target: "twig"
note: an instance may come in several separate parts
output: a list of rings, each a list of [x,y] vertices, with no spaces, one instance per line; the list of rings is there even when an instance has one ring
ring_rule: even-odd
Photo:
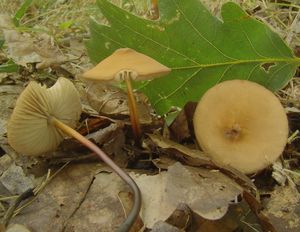
[[[48,172],[46,177],[44,181],[38,186],[34,189],[33,190],[34,198],[33,198],[25,204],[15,210],[13,216],[14,217],[19,214],[22,210],[28,206],[34,201],[36,200],[37,196],[45,187],[55,176],[67,166],[70,162],[67,162],[61,167],[51,176],[50,177],[51,170],[48,170]]]
[[[10,220],[13,216],[16,209],[22,201],[34,195],[33,190],[32,188],[31,188],[27,190],[20,195],[18,197],[14,202],[9,208],[5,214],[3,219],[2,224],[4,224],[5,228],[7,226]]]

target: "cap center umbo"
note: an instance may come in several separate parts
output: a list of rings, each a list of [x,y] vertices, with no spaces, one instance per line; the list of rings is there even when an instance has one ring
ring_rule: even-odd
[[[224,133],[225,138],[229,139],[230,140],[236,140],[240,138],[242,134],[242,129],[240,125],[236,123],[234,124],[230,127],[225,128]]]

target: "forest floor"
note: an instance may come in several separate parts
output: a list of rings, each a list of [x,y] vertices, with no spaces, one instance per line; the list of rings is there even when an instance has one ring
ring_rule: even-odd
[[[106,94],[97,99],[99,105],[109,102],[110,106],[105,108],[102,117],[86,103],[85,85],[80,79],[80,74],[93,66],[86,53],[85,42],[89,37],[89,22],[91,18],[99,22],[105,22],[95,0],[35,0],[17,23],[21,25],[15,29],[12,19],[20,9],[22,1],[0,0],[0,45],[3,38],[5,43],[0,48],[0,232],[4,231],[4,223],[19,229],[13,231],[52,231],[113,231],[124,219],[132,199],[125,184],[103,164],[98,162],[87,150],[71,139],[64,141],[58,150],[45,157],[32,158],[18,156],[7,143],[6,126],[16,99],[28,83],[33,80],[50,86],[54,84],[58,77],[63,76],[73,81],[81,94],[84,112],[78,130],[94,141],[113,157],[120,166],[135,172],[131,174],[138,184],[151,192],[151,188],[159,189],[157,194],[143,196],[153,205],[143,206],[153,209],[144,212],[132,231],[142,231],[143,226],[150,228],[154,231],[241,231],[264,231],[271,226],[278,231],[300,231],[300,79],[300,68],[286,87],[276,93],[283,105],[288,115],[290,130],[289,142],[281,159],[270,168],[251,176],[241,176],[237,178],[244,182],[242,186],[259,193],[260,199],[241,200],[237,196],[234,203],[231,195],[243,192],[243,188],[234,182],[232,176],[228,177],[204,168],[202,163],[198,170],[190,169],[174,162],[180,160],[186,164],[195,164],[191,153],[199,154],[195,149],[168,140],[169,129],[160,118],[149,126],[151,131],[160,130],[164,132],[160,138],[156,135],[149,136],[145,142],[147,149],[142,150],[132,145],[132,136],[130,132],[126,94],[115,86],[103,86],[98,89]],[[296,56],[300,57],[300,1],[258,0],[234,0],[249,14],[270,26],[286,43],[293,51]],[[194,182],[202,196],[202,203],[206,211],[195,206],[176,205],[177,201],[170,196],[162,195],[165,190],[178,191],[177,197],[181,196],[175,184],[170,185],[168,181],[174,178],[176,183],[183,183],[189,175],[192,179],[196,172],[204,177],[205,191]],[[112,0],[116,5],[144,17],[149,17],[150,1],[132,0]],[[215,16],[220,17],[220,9],[225,0],[201,0]],[[226,183],[227,191],[214,193],[214,199],[206,199],[216,185]],[[153,110],[142,100],[143,111],[147,113]],[[171,199],[172,207],[161,202],[167,197]],[[24,197],[24,193],[28,188],[33,189],[31,195]],[[152,178],[137,173],[153,174]],[[146,114],[142,120],[148,121],[150,117]],[[187,176],[179,178],[182,172],[187,172]],[[159,171],[169,169],[164,175]],[[16,204],[16,199],[20,199],[21,203]],[[207,220],[214,217],[219,220]],[[109,98],[117,92],[113,99]],[[190,193],[192,198],[197,196]]]

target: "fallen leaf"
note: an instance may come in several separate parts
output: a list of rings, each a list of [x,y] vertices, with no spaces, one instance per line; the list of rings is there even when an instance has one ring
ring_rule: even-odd
[[[129,115],[127,95],[123,90],[117,87],[110,84],[102,83],[89,83],[86,92],[86,98],[91,107],[95,110],[100,114],[102,114],[116,117],[125,116]],[[152,122],[152,119],[150,115],[151,110],[147,102],[143,99],[142,95],[137,98],[137,107],[140,123],[144,124],[148,124]]]
[[[194,136],[193,123],[193,117],[195,109],[197,105],[197,103],[193,102],[188,102],[175,118],[175,119],[169,127],[170,132],[171,136],[171,139],[176,141],[177,142],[181,143],[189,139],[193,136]]]
[[[21,224],[29,228],[33,231],[54,232],[62,231],[66,222],[74,213],[81,204],[92,182],[95,171],[101,168],[93,164],[82,164],[78,165],[71,165],[66,167],[52,180],[46,185],[45,189],[38,194],[36,199],[19,214],[11,220],[11,223],[16,223]]]
[[[271,223],[269,219],[262,211],[262,206],[260,202],[251,194],[246,191],[243,192],[243,197],[248,204],[253,213],[255,214],[264,232],[275,232],[277,231]]]
[[[176,209],[166,221],[168,223],[180,229],[181,231],[184,230],[186,231],[190,227],[193,222],[192,219],[193,211],[185,204],[179,204]]]
[[[10,167],[13,161],[11,157],[8,155],[6,154],[0,157],[0,176]]]
[[[178,153],[174,152],[172,153],[178,156],[182,156],[185,161],[192,165],[197,165],[195,164],[202,165],[213,165],[213,164],[208,156],[203,152],[199,150],[189,148],[173,141],[165,138],[163,136],[152,134],[148,134],[148,137],[159,147],[165,149],[172,149],[172,151],[178,151]]]
[[[205,169],[195,168],[184,166],[179,163],[175,163],[174,165],[170,166],[167,172],[161,172],[160,174],[152,176],[143,175],[137,176],[139,175],[132,176],[140,188],[143,196],[143,202],[141,216],[146,226],[152,228],[156,221],[166,220],[176,208],[178,204],[183,203],[187,204],[191,209],[203,217],[210,219],[218,219],[225,215],[229,202],[242,192],[242,188],[233,181],[219,172],[212,172]]]
[[[122,192],[119,192],[118,196],[122,204],[122,206],[125,212],[125,215],[128,215],[130,212],[133,205],[134,198],[132,193],[130,192],[120,191]],[[132,226],[129,232],[139,232],[144,226],[144,224],[141,218],[140,219],[139,215],[135,222]]]
[[[17,98],[24,88],[22,86],[16,85],[0,85],[0,134],[0,143],[1,145],[4,141],[4,137],[3,137],[6,132],[6,127],[8,119],[12,112],[15,103]]]
[[[54,41],[52,37],[45,33],[39,34],[35,37],[28,33],[16,31],[12,25],[11,26],[10,18],[7,18],[6,15],[0,15],[0,29],[2,29],[3,34],[5,42],[7,47],[8,53],[8,57],[12,59],[15,63],[26,67],[27,64],[32,63],[38,63],[36,68],[45,68],[49,67],[53,64],[58,64],[64,62],[66,59],[60,50],[55,46]]]
[[[169,224],[163,221],[159,221],[154,224],[152,229],[151,232],[180,232],[181,230],[176,227]]]
[[[300,231],[300,196],[298,191],[287,184],[286,186],[277,186],[270,194],[270,199],[265,201],[263,213],[268,217],[270,221],[279,232],[283,231],[296,232]]]
[[[20,194],[31,188],[35,187],[33,175],[30,177],[26,176],[22,168],[12,163],[8,169],[4,171],[0,178],[0,183],[12,194]]]
[[[235,231],[235,232],[239,231],[246,232],[262,232],[261,227],[257,220],[256,216],[250,211],[247,203],[243,200],[235,204],[231,204],[225,216],[220,219],[216,220],[209,220],[202,217],[195,213],[193,213],[191,221],[193,222],[187,231],[190,232],[198,231],[213,232],[231,232]]]
[[[203,152],[195,149],[191,149],[187,147],[165,138],[159,135],[148,134],[148,136],[157,146],[166,150],[170,156],[174,157],[179,160],[189,165],[199,167],[208,167],[212,169],[216,169],[221,171],[228,176],[233,179],[242,186],[250,191],[253,191],[255,195],[257,191],[256,187],[248,176],[233,168],[228,166],[220,166],[213,164],[209,157]],[[160,159],[166,161],[162,156]]]
[[[242,188],[233,181],[221,173],[219,172],[209,171],[205,169],[201,169],[190,167],[184,167],[179,163],[177,163],[169,168],[167,173],[166,186],[165,190],[168,197],[168,201],[172,203],[173,205],[178,204],[178,201],[182,201],[188,205],[195,212],[205,218],[214,220],[223,217],[227,211],[229,202],[235,199],[235,197],[241,194]]]
[[[100,231],[103,232],[107,232],[116,231],[119,226],[125,219],[125,214],[122,208],[122,206],[118,198],[118,193],[121,191],[128,191],[125,184],[117,175],[113,173],[109,173],[101,172],[95,176],[95,178],[82,203],[76,211],[69,219],[66,224],[64,231],[67,232],[74,232],[76,227],[76,232],[96,232]]]

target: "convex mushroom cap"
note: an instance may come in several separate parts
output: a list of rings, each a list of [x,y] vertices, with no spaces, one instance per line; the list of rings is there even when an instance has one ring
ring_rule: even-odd
[[[273,163],[281,154],[286,144],[288,136],[288,122],[286,114],[278,98],[271,92],[262,86],[253,82],[242,80],[233,80],[220,83],[208,90],[203,96],[197,106],[194,116],[194,125],[196,138],[203,150],[218,164],[231,166],[247,174],[253,173],[262,169]]]
[[[170,72],[170,68],[166,67],[150,57],[129,48],[120,48],[122,49],[117,49],[114,53],[106,58],[93,68],[84,73],[83,77],[90,80],[100,81],[101,80],[106,81],[110,81],[114,80],[118,81],[123,79],[123,72],[130,72],[130,77],[134,80],[146,80],[161,76],[166,74]]]
[[[50,151],[55,150],[60,143],[64,138],[62,132],[50,123],[51,117],[55,117],[64,123],[71,127],[75,127],[77,121],[78,121],[81,111],[80,97],[72,82],[64,78],[59,78],[55,84],[49,89],[35,82],[30,82],[26,89],[22,92],[17,101],[7,127],[8,142],[18,153],[35,156]]]

